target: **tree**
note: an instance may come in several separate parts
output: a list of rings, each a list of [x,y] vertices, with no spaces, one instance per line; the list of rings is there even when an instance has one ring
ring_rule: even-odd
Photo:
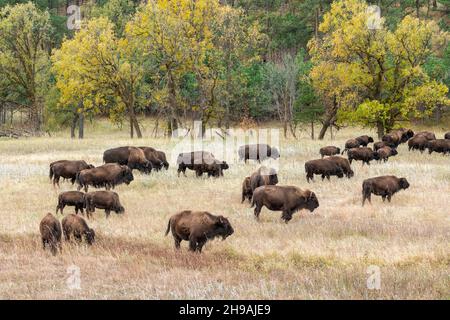
[[[143,137],[136,115],[138,108],[136,93],[142,84],[143,72],[144,65],[140,59],[135,43],[131,43],[129,37],[117,38],[114,31],[114,26],[107,18],[98,18],[88,21],[71,40],[64,40],[61,49],[54,51],[52,59],[54,64],[53,69],[57,79],[57,85],[61,93],[60,104],[62,108],[77,108],[75,113],[82,114],[89,112],[98,112],[100,106],[110,106],[107,110],[112,120],[119,122],[126,113],[130,122],[130,136],[133,137],[135,131],[138,138]]]
[[[37,9],[35,5],[30,2],[25,4],[18,4],[14,6],[8,5],[0,10],[0,73],[3,78],[0,84],[4,88],[0,91],[8,91],[8,98],[13,99],[9,102],[18,105],[27,110],[29,114],[29,123],[32,128],[38,132],[41,128],[42,118],[43,97],[45,93],[48,79],[47,72],[49,65],[49,57],[46,49],[52,30],[50,22],[50,17],[48,12]]]
[[[319,27],[324,36],[320,39],[312,39],[309,44],[310,52],[315,65],[311,71],[311,77],[316,90],[322,95],[327,106],[327,115],[319,138],[323,137],[327,128],[337,116],[338,122],[358,124],[369,127],[376,127],[379,138],[388,130],[392,129],[398,122],[428,115],[437,105],[450,103],[446,97],[447,88],[444,84],[432,80],[422,68],[428,56],[445,45],[446,33],[439,30],[438,26],[432,21],[421,20],[412,16],[406,16],[393,32],[383,26],[383,18],[379,22],[379,28],[370,29],[367,24],[369,16],[366,10],[367,4],[360,0],[335,1]]]

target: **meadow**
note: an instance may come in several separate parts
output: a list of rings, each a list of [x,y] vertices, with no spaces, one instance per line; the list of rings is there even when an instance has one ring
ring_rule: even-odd
[[[315,191],[321,206],[312,213],[305,211],[297,212],[288,224],[282,222],[280,213],[262,209],[260,221],[256,221],[248,202],[241,203],[241,184],[243,179],[259,167],[258,163],[238,164],[232,163],[222,178],[196,178],[193,172],[188,170],[187,177],[177,177],[176,166],[171,160],[169,170],[145,175],[135,172],[135,180],[129,186],[121,185],[116,188],[127,213],[106,218],[102,210],[97,210],[88,224],[97,231],[96,243],[92,246],[63,243],[63,253],[53,257],[49,251],[42,251],[38,223],[47,212],[55,213],[58,192],[76,189],[67,182],[61,183],[61,189],[53,188],[48,177],[49,162],[61,159],[83,159],[95,165],[101,165],[103,151],[112,147],[127,145],[142,145],[151,146],[170,153],[175,143],[164,137],[150,138],[150,125],[146,129],[142,140],[130,140],[128,131],[110,127],[102,121],[87,127],[85,140],[71,140],[66,130],[45,138],[0,139],[0,299],[450,299],[449,271],[450,259],[450,158],[441,154],[409,152],[405,143],[398,148],[399,155],[384,163],[373,162],[370,166],[352,163],[355,177],[306,183],[304,161],[319,158],[319,148],[328,145],[343,147],[345,140],[369,132],[375,139],[376,133],[366,129],[351,128],[341,129],[331,141],[329,134],[323,141],[311,140],[305,132],[297,139],[280,137],[279,185],[294,185]],[[181,251],[175,251],[172,236],[163,236],[170,216],[184,209],[203,210],[228,217],[236,232],[224,241],[216,240],[207,243],[202,254],[188,252],[186,242],[182,242]],[[361,206],[361,184],[365,178],[389,174],[407,178],[411,187],[394,195],[391,203],[383,203],[380,197],[372,197],[372,205]],[[380,269],[381,287],[374,290],[368,288],[367,281],[370,275],[370,265]],[[67,283],[72,265],[80,268],[80,289],[70,288]],[[442,128],[433,128],[440,139],[446,131]],[[64,214],[72,213],[73,207],[66,207]]]

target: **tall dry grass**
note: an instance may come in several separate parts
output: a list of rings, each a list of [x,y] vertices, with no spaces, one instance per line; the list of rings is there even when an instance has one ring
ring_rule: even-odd
[[[352,165],[356,176],[349,180],[332,177],[331,182],[317,180],[313,183],[306,183],[303,164],[306,160],[318,158],[319,147],[331,144],[343,147],[345,139],[368,132],[361,129],[347,129],[339,131],[335,140],[313,141],[304,135],[298,140],[281,138],[279,172],[280,185],[290,184],[313,190],[319,198],[320,206],[314,213],[298,212],[287,225],[281,221],[279,212],[271,212],[264,208],[258,223],[248,203],[240,204],[241,180],[257,168],[258,164],[234,165],[219,179],[196,179],[192,171],[188,171],[188,177],[177,178],[174,163],[169,170],[145,176],[138,173],[131,185],[116,187],[126,211],[125,215],[105,218],[103,211],[97,211],[89,223],[97,232],[97,242],[91,247],[64,244],[63,253],[54,257],[42,250],[38,228],[40,219],[48,212],[54,212],[58,192],[74,189],[69,183],[62,183],[61,189],[54,189],[48,178],[48,163],[60,159],[84,159],[97,165],[101,164],[103,150],[111,147],[125,145],[149,145],[169,152],[175,144],[163,138],[145,138],[140,141],[127,139],[128,132],[110,128],[101,122],[96,127],[87,129],[87,138],[82,141],[68,139],[66,132],[50,137],[0,141],[0,299],[52,299],[56,298],[135,299],[234,299],[317,299],[449,299],[450,179],[450,157],[409,152],[404,144],[399,147],[399,155],[386,163],[363,166],[359,162]],[[225,241],[208,242],[201,255],[189,253],[184,242],[181,251],[174,251],[172,238],[163,236],[169,216],[183,209],[205,210],[227,216],[234,227],[236,233]],[[364,179],[382,174],[392,174],[408,178],[412,187],[393,196],[392,203],[383,203],[379,197],[374,197],[371,204],[361,208],[361,184]],[[377,265],[381,272],[381,290],[368,290],[367,285],[367,267]],[[81,272],[81,290],[75,290],[67,286],[67,267],[77,265]],[[73,208],[67,207],[64,214],[72,213]],[[443,131],[438,129],[437,135],[442,137]]]

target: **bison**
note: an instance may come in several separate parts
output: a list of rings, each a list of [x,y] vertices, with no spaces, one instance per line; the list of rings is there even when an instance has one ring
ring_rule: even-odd
[[[257,187],[261,186],[266,185],[276,185],[278,182],[278,178],[276,170],[273,168],[268,168],[264,166],[262,166],[250,176],[250,186],[252,193]]]
[[[194,251],[201,252],[203,247],[207,241],[216,237],[220,237],[224,240],[235,232],[227,218],[221,216],[217,216],[205,211],[196,211],[186,210],[172,216],[169,220],[165,234],[166,236],[171,230],[174,240],[176,249],[180,249],[180,243],[182,240],[189,241],[189,250]]]
[[[435,140],[436,138],[435,134],[433,132],[427,131],[420,131],[422,132],[417,132],[414,136],[414,137],[421,136],[425,137],[428,140]]]
[[[410,129],[401,128],[401,129],[394,130],[387,134],[382,137],[382,141],[384,141],[388,146],[396,148],[399,144],[407,142],[408,140],[414,136],[414,132]]]
[[[117,185],[124,183],[128,185],[135,179],[130,168],[125,165],[121,165],[113,163],[109,163],[92,169],[87,169],[80,171],[77,175],[76,180],[78,184],[78,191],[83,187],[86,193],[90,185],[96,188],[100,188],[104,187],[108,190],[115,187]]]
[[[254,190],[253,194],[251,207],[255,207],[254,212],[255,217],[258,219],[262,208],[264,206],[273,211],[282,211],[282,215],[281,217],[286,223],[292,219],[292,215],[297,211],[303,209],[307,209],[312,212],[319,206],[319,203],[315,193],[309,190],[303,190],[294,186],[276,186],[268,185],[266,186],[261,186]]]
[[[350,178],[354,176],[354,174],[353,170],[352,170],[349,162],[348,159],[338,156],[333,156],[326,158],[327,161],[331,161],[340,166],[343,172],[346,176],[348,178]]]
[[[346,151],[347,151],[353,148],[358,148],[360,146],[360,142],[356,139],[350,139],[346,141],[344,149],[342,152],[343,155]]]
[[[94,166],[85,162],[84,160],[75,161],[67,160],[60,160],[51,163],[49,171],[49,177],[52,181],[54,187],[56,183],[59,188],[59,181],[62,176],[65,179],[70,179],[73,186],[75,182],[77,173],[79,173],[81,170],[94,168]]]
[[[255,160],[259,163],[269,158],[276,159],[280,158],[280,154],[278,149],[267,144],[245,144],[247,145],[240,146],[238,150],[239,159],[244,161],[245,163],[249,160]]]
[[[223,171],[229,169],[229,165],[224,161],[215,160],[211,163],[194,164],[194,169],[197,177],[202,177],[203,173],[207,173],[209,178],[210,177],[218,177],[223,176]]]
[[[366,147],[369,143],[373,143],[374,142],[373,138],[367,135],[363,135],[356,138],[355,139],[359,142],[359,146],[363,146]]]
[[[164,168],[167,170],[169,168],[169,164],[167,161],[165,153],[161,151],[159,151],[151,147],[138,147],[143,150],[145,155],[146,159],[151,162],[153,168],[157,171],[162,170],[160,169]]]
[[[85,195],[85,205],[88,218],[92,215],[96,208],[105,210],[106,218],[108,218],[112,210],[117,214],[120,214],[125,212],[124,208],[121,204],[117,193],[112,191],[96,191],[94,192],[90,192]]]
[[[248,176],[244,178],[242,185],[242,199],[241,203],[243,203],[247,198],[250,203],[253,193],[253,192],[251,188],[251,182],[250,184],[251,178],[252,177]]]
[[[63,214],[63,210],[65,206],[74,206],[75,208],[75,212],[77,215],[79,210],[83,215],[84,213],[85,201],[84,197],[84,193],[79,191],[68,191],[60,194],[59,193],[58,199],[58,203],[56,209],[56,213],[57,215],[59,209],[62,216]]]
[[[446,139],[438,139],[434,140],[430,140],[427,144],[426,147],[428,150],[430,155],[433,152],[442,153],[445,155],[446,153],[450,153],[450,140]]]
[[[386,147],[381,148],[376,151],[377,155],[377,159],[379,162],[383,161],[385,162],[389,159],[387,158],[394,156],[398,154],[397,150],[388,146],[384,146]]]
[[[340,154],[341,151],[339,147],[331,146],[327,146],[320,149],[319,152],[322,158],[325,156],[331,156],[335,155]]]
[[[357,160],[362,161],[363,165],[366,163],[370,166],[370,161],[379,159],[378,158],[378,154],[370,148],[368,147],[363,147],[359,148],[353,148],[348,151],[348,157],[350,164],[351,164],[353,160]]]
[[[210,170],[213,168],[217,169],[216,163],[216,159],[212,153],[205,151],[193,151],[195,152],[180,153],[177,158],[178,171],[178,177],[182,171],[185,177],[186,175],[186,169],[195,170],[197,176],[202,174],[204,168],[207,172],[207,168],[201,166],[211,165]]]
[[[374,146],[374,151],[377,151],[382,148],[386,146],[387,146],[389,145],[385,142],[383,141],[379,141],[375,143],[374,142],[373,148]]]
[[[444,139],[450,140],[450,132],[447,132],[446,134],[445,132]]]
[[[329,181],[331,176],[336,176],[341,179],[344,175],[343,169],[339,165],[332,161],[328,161],[328,159],[318,159],[314,160],[306,161],[305,166],[306,177],[308,184],[314,178],[314,174],[322,176],[322,181],[326,177]]]
[[[91,246],[95,240],[95,233],[93,229],[89,228],[85,220],[79,216],[74,214],[68,214],[62,221],[62,227],[64,235],[66,241],[70,241],[71,235],[79,242],[81,242],[84,236],[86,242]]]
[[[57,219],[49,212],[41,221],[39,226],[43,247],[44,251],[47,245],[50,249],[53,255],[57,255],[56,254],[59,247],[60,252],[62,250],[61,245],[61,235],[62,237],[61,225],[58,219]]]
[[[362,202],[363,207],[366,199],[371,203],[371,195],[372,193],[376,195],[381,196],[384,202],[386,197],[390,203],[392,195],[399,191],[403,189],[407,189],[410,185],[406,178],[398,178],[395,176],[380,176],[364,180],[362,186],[362,193],[363,197]]]
[[[414,150],[420,150],[422,153],[426,148],[429,140],[424,136],[422,135],[417,135],[408,141],[408,149],[409,151]]]
[[[145,154],[143,150],[135,147],[126,146],[124,147],[119,147],[111,149],[106,150],[103,155],[103,159],[104,163],[116,163],[120,165],[126,165],[132,170],[136,169],[144,173],[150,173],[152,169],[152,163],[147,159]]]

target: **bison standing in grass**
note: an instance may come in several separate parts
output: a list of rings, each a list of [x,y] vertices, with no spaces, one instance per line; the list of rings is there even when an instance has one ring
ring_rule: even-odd
[[[268,185],[259,187],[253,192],[252,203],[251,207],[255,207],[254,212],[255,217],[258,219],[262,208],[264,206],[273,211],[282,211],[282,215],[281,218],[287,223],[292,219],[292,215],[297,211],[303,209],[307,209],[312,212],[319,206],[319,203],[315,193],[309,190],[303,190],[294,186],[276,186]]]
[[[106,163],[116,163],[120,165],[126,165],[132,170],[136,169],[144,173],[150,173],[152,169],[152,165],[150,161],[146,157],[143,150],[135,147],[125,146],[106,150],[103,155],[103,161]]]
[[[358,137],[355,139],[359,142],[359,146],[363,146],[366,147],[369,143],[373,143],[374,142],[373,138],[367,135],[363,135]]]
[[[259,163],[265,160],[270,158],[277,159],[281,156],[278,149],[267,144],[248,144],[239,147],[238,151],[239,159],[242,161],[247,162],[247,160],[255,160]]]
[[[327,159],[318,159],[314,160],[310,160],[305,163],[305,169],[307,182],[314,179],[314,174],[321,175],[323,181],[326,177],[329,181],[331,176],[336,176],[341,179],[345,174],[340,166],[334,162]]]
[[[382,148],[386,146],[387,146],[389,145],[385,142],[383,141],[379,141],[375,143],[374,142],[373,148],[374,146],[374,151],[377,151]]]
[[[143,150],[145,155],[146,159],[151,162],[153,168],[157,171],[162,170],[160,169],[164,168],[167,170],[169,168],[169,164],[167,161],[165,153],[163,151],[159,151],[151,147],[138,147]]]
[[[420,131],[422,132],[417,132],[414,136],[414,137],[421,136],[425,137],[428,140],[435,140],[436,138],[435,134],[433,132],[427,131]]]
[[[325,159],[325,160],[334,162],[336,164],[340,167],[347,178],[350,178],[354,176],[354,173],[352,169],[351,168],[350,163],[348,160],[348,159],[338,156],[332,156]]]
[[[362,161],[362,164],[366,163],[366,164],[370,165],[370,161],[379,159],[378,158],[378,154],[370,148],[368,147],[363,147],[359,148],[353,148],[348,151],[348,157],[350,164],[351,164],[353,160]]]
[[[371,193],[382,197],[383,201],[387,198],[390,203],[392,195],[401,190],[409,188],[409,183],[406,178],[398,178],[395,176],[380,176],[364,180],[362,186],[362,193],[363,197],[362,202],[363,207],[366,199],[371,203]]]
[[[57,219],[49,212],[41,221],[39,227],[44,251],[47,245],[50,249],[53,255],[56,255],[58,248],[61,252],[61,235],[62,237],[61,225],[58,219]]]
[[[193,151],[195,152],[180,153],[177,158],[178,169],[177,171],[179,176],[181,172],[186,176],[186,169],[194,170],[197,177],[201,177],[206,172],[208,176],[212,176],[216,177],[223,176],[223,170],[229,169],[229,165],[224,161],[220,161],[216,159],[212,153],[205,151]]]
[[[78,190],[84,189],[87,193],[89,185],[96,188],[100,188],[104,187],[108,190],[115,187],[117,185],[124,183],[128,185],[134,180],[134,177],[131,170],[128,166],[110,163],[91,169],[87,169],[80,171],[77,175],[76,180],[78,184]]]
[[[224,240],[229,236],[233,234],[234,230],[227,218],[221,216],[217,216],[205,211],[194,211],[186,210],[172,216],[169,220],[165,234],[166,236],[171,230],[174,240],[176,249],[180,249],[180,244],[182,240],[189,241],[189,250],[194,251],[201,252],[203,247],[208,240],[212,240],[216,237],[220,237]]]
[[[333,146],[327,146],[320,149],[319,152],[322,158],[325,156],[331,156],[335,155],[340,154],[341,151],[340,148]]]
[[[350,139],[346,141],[345,146],[342,152],[342,154],[343,154],[347,151],[353,148],[358,148],[360,146],[360,142],[356,139]]]
[[[414,136],[414,132],[410,129],[401,128],[401,129],[394,130],[383,136],[382,139],[388,146],[396,148],[399,144],[407,142],[408,140]]]
[[[57,215],[59,209],[62,216],[63,210],[65,206],[74,206],[75,208],[75,212],[77,215],[79,210],[83,215],[83,210],[85,206],[85,204],[84,193],[79,191],[69,191],[59,194],[58,199],[58,203],[56,209],[56,213]]]
[[[250,184],[252,192],[258,187],[265,185],[276,185],[278,182],[278,178],[276,170],[273,168],[269,168],[265,166],[262,166],[250,176]]]
[[[428,150],[430,155],[432,152],[443,153],[445,156],[445,154],[450,153],[450,140],[446,139],[435,139],[437,140],[432,140],[427,143],[426,147]]]
[[[59,188],[59,181],[61,177],[65,179],[70,179],[73,186],[76,180],[76,176],[81,170],[94,168],[94,166],[85,162],[84,160],[75,161],[67,160],[58,160],[60,161],[52,162],[50,165],[49,173],[49,177],[52,181],[54,187],[56,183]]]
[[[67,215],[62,221],[62,227],[64,235],[66,241],[70,241],[71,237],[73,236],[77,242],[81,242],[84,236],[86,242],[90,245],[92,245],[95,239],[95,233],[93,229],[89,228],[85,220],[79,216],[72,214]]]
[[[408,149],[409,151],[414,150],[419,150],[422,152],[425,150],[429,140],[424,136],[422,135],[417,135],[408,141]]]
[[[125,212],[124,208],[121,204],[117,193],[112,191],[96,191],[94,192],[90,192],[85,195],[85,205],[88,219],[92,214],[96,208],[105,210],[106,218],[108,218],[112,210],[117,214],[121,214]]]
[[[388,161],[388,158],[394,156],[398,154],[397,150],[388,146],[384,146],[386,147],[381,148],[376,151],[377,155],[377,159],[379,162],[384,161],[384,162]]]
[[[241,203],[243,203],[247,198],[250,203],[253,193],[250,181],[251,181],[251,177],[249,176],[247,177],[245,177],[242,184],[242,199]]]

